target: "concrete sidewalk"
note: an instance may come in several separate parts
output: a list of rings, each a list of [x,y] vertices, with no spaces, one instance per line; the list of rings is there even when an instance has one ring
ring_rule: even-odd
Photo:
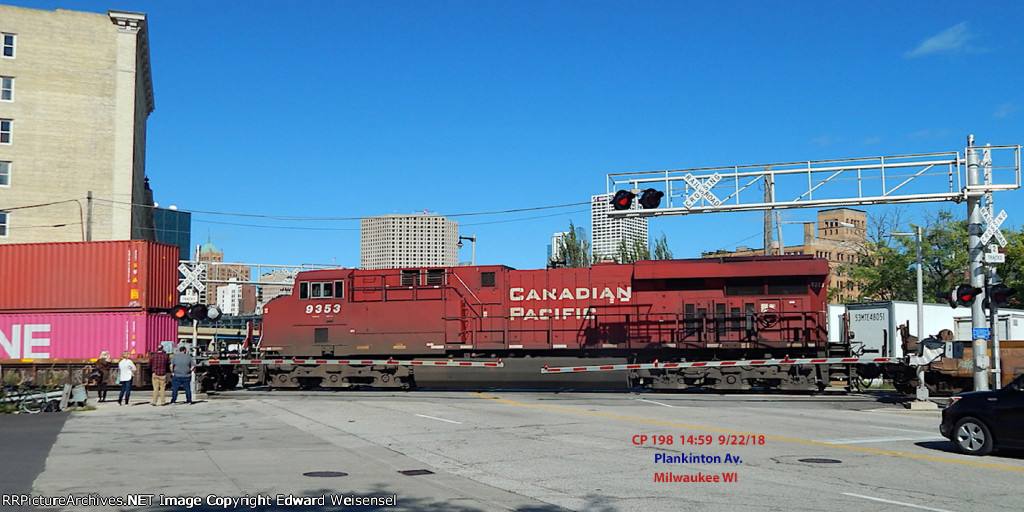
[[[553,511],[557,507],[438,470],[396,452],[311,419],[273,406],[273,401],[217,399],[159,407],[149,405],[149,393],[140,393],[130,406],[118,406],[117,401],[96,404],[97,410],[72,413],[54,443],[43,471],[34,482],[32,495],[44,497],[87,497],[87,501],[64,507],[45,506],[45,510],[364,510]],[[361,506],[332,505],[332,499],[376,501],[379,505]],[[411,477],[399,472],[422,470],[435,472]],[[123,502],[104,505],[104,499]]]

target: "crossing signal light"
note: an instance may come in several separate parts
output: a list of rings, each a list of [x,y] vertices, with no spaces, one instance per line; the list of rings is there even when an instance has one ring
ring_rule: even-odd
[[[968,285],[960,285],[957,289],[957,305],[968,307],[972,305],[977,296],[981,293],[982,289]]]
[[[1014,288],[1009,287],[1004,284],[996,284],[991,286],[990,286],[983,303],[983,307],[987,309],[993,304],[997,307],[1002,307],[1006,305],[1010,297],[1015,294],[1017,290]]]
[[[200,304],[191,305],[179,304],[170,309],[169,312],[174,319],[179,320],[204,320],[215,321],[221,318],[222,312],[217,306]]]
[[[639,201],[640,206],[645,209],[651,209],[656,208],[660,205],[661,199],[664,195],[664,193],[653,188],[648,188],[642,192]]]
[[[983,289],[964,284],[948,292],[939,292],[936,297],[943,299],[953,308],[960,306],[968,307],[972,305],[978,294],[980,294]]]
[[[614,209],[617,210],[624,210],[629,209],[633,200],[636,196],[634,193],[628,190],[618,190],[615,194],[611,202]]]

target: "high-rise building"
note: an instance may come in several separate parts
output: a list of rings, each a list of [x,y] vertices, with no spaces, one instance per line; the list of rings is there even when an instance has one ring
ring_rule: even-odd
[[[233,281],[238,281],[242,283],[250,282],[251,272],[250,267],[244,265],[223,263],[223,251],[218,250],[212,242],[209,240],[198,249],[197,260],[207,264],[205,296],[199,298],[206,303],[220,306],[218,288],[222,287]],[[247,314],[256,311],[256,291],[254,285],[246,284],[240,284],[241,301],[240,314]]]
[[[216,303],[221,310],[223,314],[237,316],[241,314],[243,310],[242,285],[234,283],[230,283],[216,288],[217,299]]]
[[[146,132],[147,118],[154,108],[146,14],[116,11],[103,14],[56,9],[52,11],[0,5],[0,243],[19,243],[103,240],[155,239],[151,193],[145,179]]]
[[[281,269],[276,269],[270,272],[262,274],[259,278],[260,284],[257,303],[257,313],[261,313],[263,305],[275,298],[282,295],[287,295],[291,293],[297,276],[297,271]]]
[[[361,267],[365,269],[380,269],[414,267],[447,267],[456,266],[458,261],[458,222],[449,220],[442,216],[425,214],[421,215],[386,215],[361,219]]]
[[[612,194],[592,195],[591,202],[591,254],[595,260],[608,259],[614,259],[618,253],[622,240],[629,246],[639,241],[645,248],[648,244],[648,223],[646,218],[639,217],[621,218],[611,218],[606,214],[613,210],[611,203]]]
[[[547,249],[548,257],[548,264],[564,263],[564,256],[562,252],[564,245],[564,237],[568,235],[568,232],[557,232],[552,235],[550,244],[549,244]]]
[[[176,210],[172,208],[153,208],[155,233],[155,240],[159,242],[179,246],[179,259],[189,259],[191,247],[191,213]]]

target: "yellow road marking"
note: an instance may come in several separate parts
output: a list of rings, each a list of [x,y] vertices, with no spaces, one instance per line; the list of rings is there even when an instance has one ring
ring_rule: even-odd
[[[749,436],[754,435],[758,436],[764,435],[765,439],[853,451],[883,455],[933,461],[1020,472],[1024,473],[1024,467],[988,463],[927,455],[915,454],[840,444],[834,444],[802,439],[779,436],[759,434],[725,429],[634,417],[612,414],[525,403],[500,398],[481,393],[473,393],[474,396],[510,405],[529,407],[569,413],[580,414],[629,421],[729,434]]]

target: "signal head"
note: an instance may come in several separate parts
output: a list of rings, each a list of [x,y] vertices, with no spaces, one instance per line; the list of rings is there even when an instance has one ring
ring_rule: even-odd
[[[634,193],[628,190],[618,190],[615,194],[611,202],[612,205],[615,210],[625,210],[630,208],[633,200],[636,196]]]
[[[643,191],[639,200],[640,206],[645,209],[651,209],[656,208],[660,205],[661,199],[664,195],[664,193],[653,188],[648,188]]]
[[[966,284],[957,287],[956,292],[956,303],[960,306],[971,306],[978,295],[979,295],[983,289]]]
[[[990,286],[983,303],[983,307],[988,308],[993,304],[997,307],[1001,307],[1006,305],[1010,297],[1015,294],[1017,290],[1014,288],[1009,287],[1004,284],[996,284],[991,286]]]
[[[189,314],[189,306],[180,304],[174,307],[169,311],[172,317],[177,320],[182,320],[188,318]]]

